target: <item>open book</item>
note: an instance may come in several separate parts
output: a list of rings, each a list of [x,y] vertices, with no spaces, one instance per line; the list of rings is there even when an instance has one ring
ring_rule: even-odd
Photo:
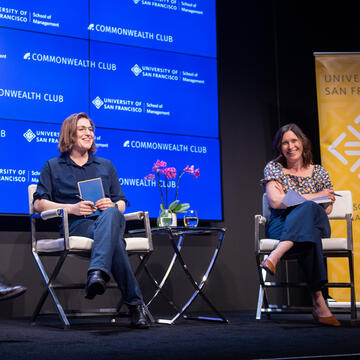
[[[288,207],[295,206],[303,203],[304,202],[308,200],[306,199],[298,193],[292,190],[289,190],[282,201],[282,203]],[[324,197],[318,197],[310,200],[320,204],[331,204],[331,200],[326,196],[322,196]]]

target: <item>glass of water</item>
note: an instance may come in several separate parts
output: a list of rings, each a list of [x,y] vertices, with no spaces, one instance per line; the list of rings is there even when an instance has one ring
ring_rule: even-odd
[[[194,210],[188,209],[184,216],[184,226],[187,227],[191,227],[193,228],[198,226],[198,216],[196,210]]]

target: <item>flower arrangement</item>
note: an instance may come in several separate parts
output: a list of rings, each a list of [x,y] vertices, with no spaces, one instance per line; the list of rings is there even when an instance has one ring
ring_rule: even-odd
[[[180,203],[178,199],[179,186],[181,178],[185,174],[193,175],[195,179],[200,176],[200,172],[199,168],[194,169],[194,165],[187,165],[178,175],[176,168],[172,167],[167,167],[167,162],[158,160],[153,164],[152,172],[144,178],[154,180],[156,176],[156,179],[159,190],[161,199],[160,210],[161,208],[162,212],[167,209],[173,213],[184,213],[190,207],[190,203]],[[175,200],[168,205],[168,181],[172,179],[176,179],[177,176],[176,187]],[[165,178],[165,197],[161,186],[161,177]]]

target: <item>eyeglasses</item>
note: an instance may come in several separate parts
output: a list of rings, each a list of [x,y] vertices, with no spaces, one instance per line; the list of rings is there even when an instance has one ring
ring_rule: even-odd
[[[90,126],[88,127],[84,126],[81,126],[77,127],[77,130],[81,133],[86,133],[86,131],[90,131],[88,132],[92,133],[94,132],[94,128]]]

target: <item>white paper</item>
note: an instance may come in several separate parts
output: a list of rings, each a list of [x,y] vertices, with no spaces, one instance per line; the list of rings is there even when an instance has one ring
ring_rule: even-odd
[[[289,190],[282,201],[282,203],[288,207],[295,206],[301,204],[306,201],[308,200],[298,193],[292,190]],[[310,200],[320,204],[323,203],[331,203],[331,200],[326,196],[322,196],[324,197],[318,197]]]

